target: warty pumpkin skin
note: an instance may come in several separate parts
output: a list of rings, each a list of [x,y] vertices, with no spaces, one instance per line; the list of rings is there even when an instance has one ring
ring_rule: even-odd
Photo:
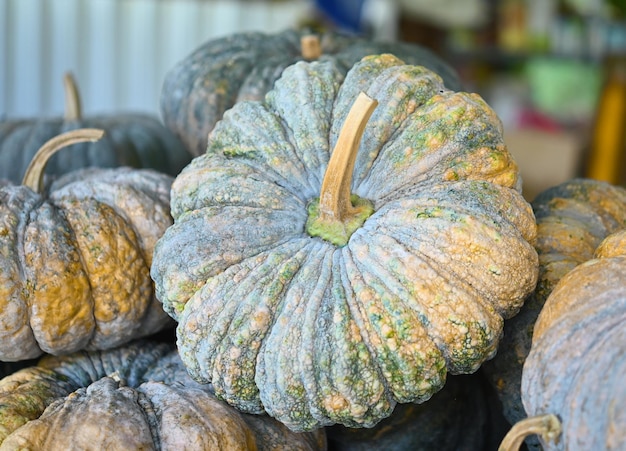
[[[626,398],[626,386],[623,381],[626,370],[626,295],[626,228],[609,236],[599,245],[593,258],[579,265],[562,277],[547,299],[535,323],[530,352],[524,363],[521,386],[523,403],[529,418],[518,423],[521,432],[525,424],[547,416],[556,417],[560,423],[560,435],[553,434],[547,439],[539,436],[544,450],[622,450],[626,448],[626,412],[623,408]],[[503,450],[516,449],[503,443]]]
[[[33,450],[59,451],[95,449],[112,451],[117,450],[267,450],[322,451],[326,449],[326,437],[323,430],[297,435],[269,416],[245,415],[215,398],[209,385],[200,386],[188,376],[173,345],[142,340],[108,351],[83,351],[61,357],[45,356],[37,365],[22,370],[0,380],[0,450],[28,449]]]
[[[302,60],[334,61],[338,69],[344,73],[355,63],[363,57],[372,54],[391,53],[402,59],[408,64],[423,65],[440,75],[449,89],[458,90],[460,86],[459,78],[450,66],[429,50],[416,44],[399,42],[380,42],[362,37],[345,35],[334,31],[315,33],[305,30],[288,29],[277,33],[245,32],[237,33],[207,41],[174,65],[166,75],[161,93],[161,113],[164,123],[185,142],[194,155],[205,153],[208,134],[225,112],[237,102],[244,100],[262,100],[286,67]],[[309,51],[307,44],[309,37],[318,48]]]
[[[603,182],[590,179],[577,178],[562,183],[539,194],[532,203],[537,223],[537,236],[536,247],[539,257],[539,278],[536,289],[527,300],[518,314],[505,322],[504,335],[495,358],[485,364],[483,368],[498,391],[502,402],[506,418],[513,424],[526,417],[521,397],[522,368],[530,350],[535,322],[548,297],[561,278],[577,266],[593,258],[595,250],[603,239],[626,226],[626,189]],[[528,444],[537,448],[539,444],[534,437],[529,437]]]
[[[85,167],[101,167],[110,168],[123,166],[152,169],[174,176],[191,160],[192,155],[180,139],[176,136],[156,117],[142,113],[120,112],[113,114],[84,115],[81,110],[80,97],[73,77],[68,72],[63,79],[66,89],[66,109],[63,117],[20,118],[0,120],[0,179],[5,178],[16,184],[20,183],[31,160],[37,151],[45,142],[62,133],[83,128],[94,128],[106,130],[106,134],[99,141],[81,143],[63,150],[52,157],[46,167],[46,175],[54,177]]]
[[[471,373],[494,354],[502,332],[503,318],[515,314],[537,281],[537,256],[532,244],[537,226],[529,204],[521,197],[518,170],[503,142],[500,121],[478,95],[447,91],[438,75],[422,67],[407,65],[391,54],[367,56],[345,75],[330,62],[300,62],[286,69],[264,102],[240,102],[225,114],[210,135],[207,153],[195,159],[177,176],[172,186],[171,208],[175,222],[157,243],[151,273],[164,308],[178,321],[177,342],[183,359],[194,379],[212,383],[218,396],[246,412],[267,412],[297,431],[338,423],[350,427],[370,427],[389,415],[397,402],[423,402],[444,385],[446,373]],[[355,97],[379,100],[360,139],[351,184],[340,182],[357,201],[373,206],[373,211],[342,245],[307,233],[317,197],[328,198],[320,190],[335,143],[344,140],[344,119],[352,114]]]
[[[0,360],[11,361],[34,358],[44,353],[61,354],[83,349],[105,349],[120,345],[134,338],[154,333],[172,323],[155,296],[149,270],[155,243],[172,221],[169,211],[169,191],[173,178],[157,171],[126,168],[111,169],[97,168],[79,170],[58,179],[45,192],[29,185],[8,185],[0,187],[0,332]],[[98,130],[85,129],[55,138],[60,140],[83,133],[98,133]]]
[[[334,451],[370,451],[374,450],[395,451],[453,451],[494,450],[500,442],[510,426],[504,419],[495,393],[480,370],[474,374],[453,376],[448,379],[445,386],[427,402],[420,404],[411,403],[397,405],[392,414],[371,428],[347,428],[337,425],[326,428],[329,448]]]

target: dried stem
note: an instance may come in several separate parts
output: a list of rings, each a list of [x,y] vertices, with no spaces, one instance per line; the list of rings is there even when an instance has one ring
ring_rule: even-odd
[[[43,181],[45,168],[50,157],[63,148],[76,143],[99,140],[104,134],[104,130],[86,128],[75,130],[61,134],[47,141],[37,152],[32,159],[26,171],[21,184],[28,187],[39,194],[43,191]]]
[[[322,54],[321,44],[318,36],[314,35],[306,35],[301,37],[301,54],[304,59],[310,61],[319,59]]]
[[[527,436],[532,435],[539,435],[545,442],[556,442],[559,438],[562,430],[560,421],[556,415],[552,414],[547,414],[530,417],[522,420],[516,423],[508,432],[499,446],[498,451],[518,451]]]
[[[332,153],[323,179],[319,198],[312,201],[308,207],[309,216],[306,226],[307,233],[311,236],[320,237],[338,246],[342,246],[346,244],[351,236],[374,211],[373,204],[368,200],[351,193],[352,178],[358,149],[366,124],[377,105],[377,101],[369,97],[365,93],[360,93],[349,112],[343,125]]]
[[[82,109],[79,91],[73,75],[69,72],[64,74],[63,80],[65,96],[65,108],[64,119],[67,121],[74,121],[82,119]]]

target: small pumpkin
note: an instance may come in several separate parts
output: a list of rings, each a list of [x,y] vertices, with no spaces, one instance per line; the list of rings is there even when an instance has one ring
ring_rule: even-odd
[[[0,380],[0,450],[37,449],[50,451],[75,449],[124,450],[267,450],[322,451],[327,448],[324,430],[300,434],[293,433],[271,417],[245,415],[215,398],[210,387],[197,384],[187,374],[173,345],[141,340],[107,351],[83,351],[61,357],[45,356],[35,365],[19,371]]]
[[[561,278],[546,301],[535,323],[531,348],[523,367],[522,380],[522,400],[529,418],[519,422],[503,444],[503,449],[515,449],[526,433],[538,433],[544,450],[626,450],[626,414],[622,407],[626,401],[626,386],[623,381],[626,370],[626,295],[626,230],[622,230],[606,237],[596,249],[594,257],[576,267]],[[558,422],[554,427],[547,419]],[[543,422],[546,428],[536,427]]]
[[[496,449],[510,426],[503,417],[495,393],[480,370],[474,374],[451,376],[444,387],[427,402],[420,404],[399,404],[390,415],[372,428],[348,428],[338,425],[326,428],[329,446],[334,451],[369,451],[373,450],[396,451],[430,451],[491,450]]]
[[[5,178],[16,184],[20,183],[31,160],[37,151],[45,142],[62,133],[81,128],[94,128],[106,130],[106,134],[98,141],[78,144],[51,157],[46,167],[46,175],[56,176],[85,167],[112,167],[125,166],[137,168],[149,168],[175,176],[190,161],[192,156],[185,146],[159,119],[148,114],[132,113],[103,114],[90,116],[83,116],[78,88],[71,73],[66,73],[64,77],[65,92],[66,96],[65,113],[63,117],[10,119],[0,121],[0,179]]]
[[[376,41],[363,37],[342,34],[332,30],[314,33],[306,29],[290,29],[275,33],[247,32],[236,33],[207,41],[174,65],[166,75],[161,93],[160,108],[164,123],[185,142],[194,155],[205,153],[208,134],[227,109],[242,100],[262,100],[286,67],[302,60],[334,61],[338,69],[344,73],[355,63],[363,57],[371,54],[392,53],[409,64],[423,65],[441,76],[448,88],[455,90],[460,89],[460,81],[455,71],[444,61],[428,49],[413,43]]]
[[[45,352],[52,354],[68,353],[81,349],[105,349],[120,345],[133,338],[151,334],[173,323],[155,297],[149,271],[155,242],[172,222],[169,210],[169,191],[173,178],[168,175],[148,169],[117,168],[113,169],[93,168],[75,171],[56,180],[45,190],[43,186],[43,168],[49,156],[69,144],[101,138],[103,131],[95,129],[81,129],[60,135],[47,143],[34,158],[21,185],[8,184],[0,187],[0,324],[0,361],[12,361],[34,358]]]
[[[503,406],[505,416],[513,425],[526,417],[521,395],[522,368],[530,350],[535,322],[551,292],[563,276],[579,265],[593,258],[594,252],[603,239],[626,226],[626,189],[593,179],[576,178],[550,188],[539,194],[532,203],[537,223],[537,236],[536,247],[539,257],[539,278],[536,289],[526,301],[519,314],[504,323],[505,333],[495,358],[485,364],[483,368],[498,391]],[[531,436],[528,441],[538,447],[538,442]]]
[[[371,427],[391,413],[396,403],[424,402],[444,385],[447,373],[472,373],[496,352],[504,318],[514,315],[537,281],[537,255],[532,245],[537,227],[530,206],[522,196],[518,169],[504,145],[500,120],[478,95],[446,90],[440,77],[424,67],[409,65],[391,54],[366,56],[345,75],[333,62],[299,62],[287,68],[263,101],[242,101],[228,111],[210,134],[208,149],[181,172],[172,185],[171,209],[175,222],[157,242],[151,272],[160,301],[177,322],[177,342],[183,359],[194,379],[213,384],[216,394],[243,411],[255,413],[266,411],[294,430],[307,430],[336,423],[351,427]]]

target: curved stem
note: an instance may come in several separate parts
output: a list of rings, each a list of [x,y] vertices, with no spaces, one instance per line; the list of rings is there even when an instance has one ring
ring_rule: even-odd
[[[68,72],[64,74],[63,80],[65,96],[65,110],[64,119],[67,121],[71,121],[80,120],[82,117],[82,112],[80,96],[77,85],[71,73]]]
[[[562,430],[560,421],[556,415],[552,414],[547,414],[526,418],[516,423],[508,432],[499,446],[498,451],[518,451],[527,436],[532,435],[539,435],[545,442],[555,442],[558,440]]]
[[[314,35],[306,35],[301,37],[301,54],[304,59],[310,61],[319,59],[322,53],[321,44],[318,36]]]
[[[75,130],[61,134],[47,141],[36,153],[32,159],[25,173],[21,184],[28,187],[39,194],[43,191],[43,178],[46,164],[51,156],[63,148],[73,144],[88,141],[97,141],[104,135],[104,131],[99,129],[84,128]]]
[[[343,221],[353,213],[353,207],[350,199],[351,195],[350,191],[354,166],[359,145],[366,125],[378,102],[361,92],[355,101],[347,116],[328,164],[322,183],[319,205],[320,219]]]

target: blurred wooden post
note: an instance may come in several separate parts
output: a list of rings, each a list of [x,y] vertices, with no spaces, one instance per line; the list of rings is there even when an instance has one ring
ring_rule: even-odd
[[[615,184],[619,184],[625,181],[624,167],[626,147],[626,58],[615,58],[607,61],[607,74],[605,83],[599,99],[595,122],[592,132],[591,145],[584,173],[586,177]]]

